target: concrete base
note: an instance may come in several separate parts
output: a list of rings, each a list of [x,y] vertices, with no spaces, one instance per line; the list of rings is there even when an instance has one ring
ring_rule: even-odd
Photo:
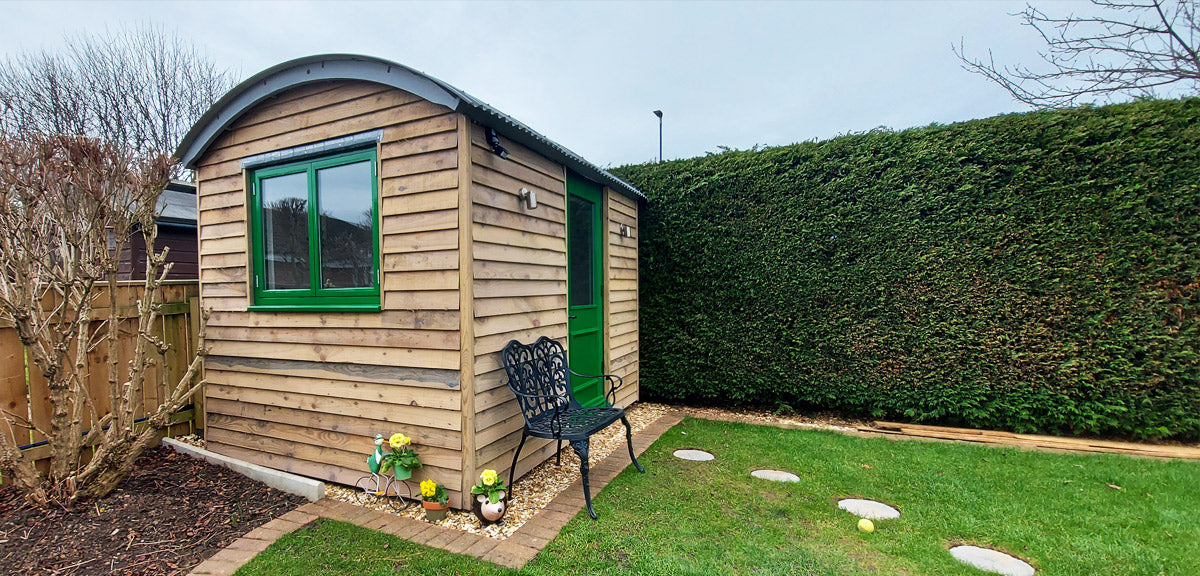
[[[320,481],[265,467],[222,455],[170,438],[163,438],[162,444],[182,453],[234,471],[273,488],[303,497],[313,502],[325,497],[325,484]]]

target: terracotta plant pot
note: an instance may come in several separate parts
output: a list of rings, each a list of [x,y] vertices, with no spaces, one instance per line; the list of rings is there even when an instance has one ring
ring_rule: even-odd
[[[446,519],[448,511],[448,506],[436,502],[422,501],[422,505],[425,511],[426,520],[429,522],[440,522]]]
[[[494,524],[500,521],[507,511],[507,492],[501,492],[499,502],[491,502],[486,495],[473,495],[472,500],[472,511],[480,521],[483,526]]]

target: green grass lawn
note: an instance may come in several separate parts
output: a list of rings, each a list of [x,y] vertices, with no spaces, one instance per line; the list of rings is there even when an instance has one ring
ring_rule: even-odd
[[[628,468],[594,499],[599,522],[580,514],[521,573],[553,575],[608,574],[985,574],[953,561],[946,548],[961,542],[1002,549],[1031,562],[1041,573],[1059,575],[1151,575],[1200,574],[1200,463],[1138,459],[1118,456],[1049,454],[973,445],[860,438],[819,431],[801,431],[688,418],[668,432],[641,457],[647,474]],[[339,522],[323,521],[283,538],[239,571],[237,575],[507,574],[512,571]],[[902,511],[901,519],[877,522],[873,535],[856,531],[857,518],[836,508],[837,499],[861,496],[889,503]],[[781,484],[749,477],[750,470],[771,467],[799,474],[800,484]],[[714,462],[688,462],[671,457],[677,448],[701,448],[717,455]]]

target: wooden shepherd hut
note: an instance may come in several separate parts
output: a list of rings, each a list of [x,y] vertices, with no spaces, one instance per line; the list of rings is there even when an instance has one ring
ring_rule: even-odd
[[[450,85],[395,62],[355,55],[320,55],[285,62],[247,79],[216,103],[187,134],[176,155],[196,173],[201,307],[211,310],[203,425],[210,449],[242,460],[348,485],[364,475],[375,435],[402,432],[412,437],[425,467],[415,476],[445,483],[457,508],[484,468],[507,472],[524,423],[501,366],[499,351],[512,339],[528,343],[545,334],[566,344],[572,369],[585,373],[616,373],[625,379],[617,404],[623,407],[638,399],[638,214],[641,192],[514,119]],[[516,471],[521,475],[553,454],[553,445],[527,443]],[[583,403],[600,401],[599,383],[578,383],[575,393]]]

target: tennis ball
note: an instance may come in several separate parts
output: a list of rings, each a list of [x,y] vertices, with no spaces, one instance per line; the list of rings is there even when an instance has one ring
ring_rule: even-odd
[[[863,532],[869,533],[873,532],[875,528],[873,523],[870,519],[864,518],[859,520],[858,525],[858,529]]]

